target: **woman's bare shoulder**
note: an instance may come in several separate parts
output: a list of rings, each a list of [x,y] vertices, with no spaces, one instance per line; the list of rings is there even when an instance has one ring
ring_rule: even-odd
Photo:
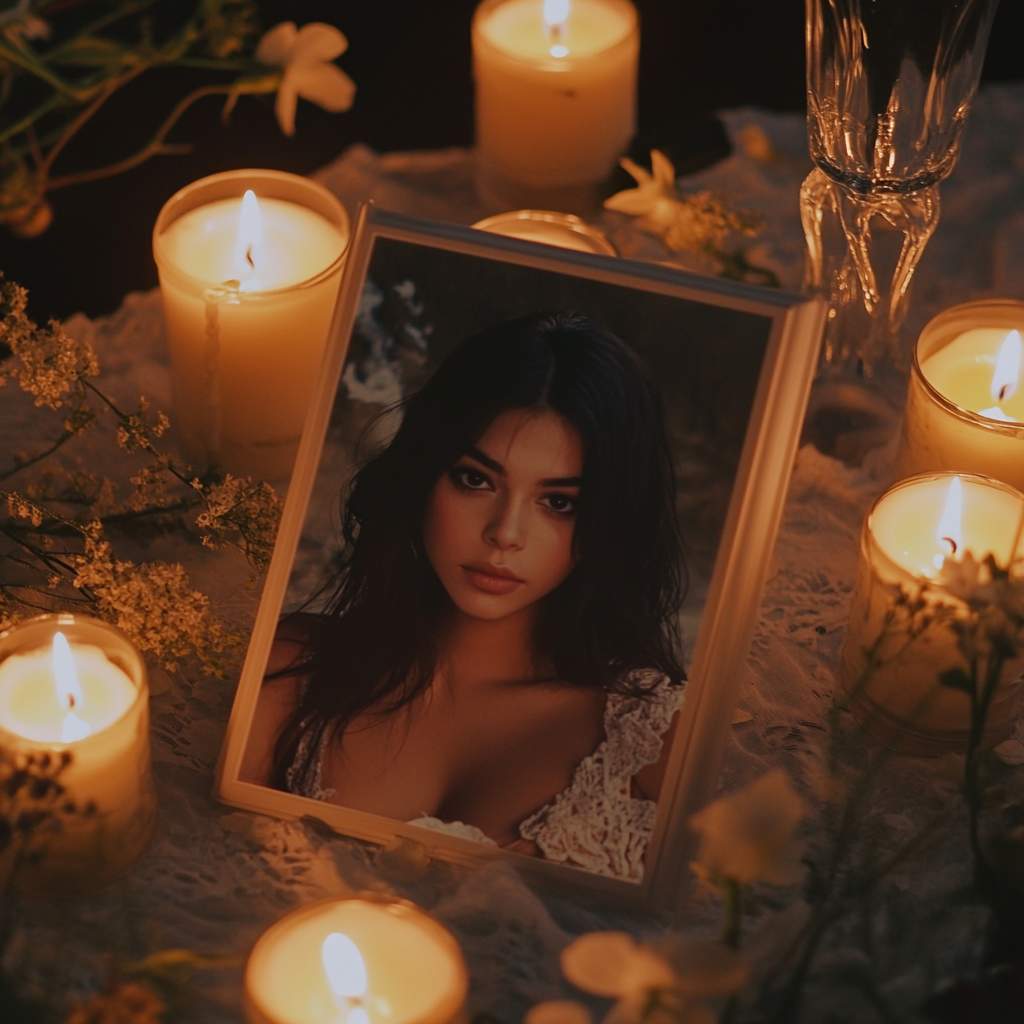
[[[306,681],[305,654],[316,620],[315,616],[293,615],[282,619],[275,634],[247,744],[241,772],[241,780],[269,786],[273,775],[273,757],[275,745],[284,725],[301,705]]]

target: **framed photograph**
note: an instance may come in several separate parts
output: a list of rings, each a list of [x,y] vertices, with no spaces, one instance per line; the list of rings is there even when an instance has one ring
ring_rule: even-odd
[[[216,794],[229,805],[280,816],[314,816],[342,834],[385,845],[416,841],[432,856],[466,864],[501,857],[536,878],[666,910],[677,904],[688,886],[689,818],[711,794],[745,664],[818,355],[825,306],[793,294],[684,273],[670,267],[582,253],[366,208],[362,209],[222,753]]]

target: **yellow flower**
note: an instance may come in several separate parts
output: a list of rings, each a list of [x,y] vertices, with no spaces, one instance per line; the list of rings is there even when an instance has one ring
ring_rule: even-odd
[[[728,879],[741,885],[760,880],[782,885],[795,883],[801,880],[800,861],[803,844],[794,838],[794,832],[806,813],[804,801],[793,791],[784,772],[775,769],[745,787],[710,804],[690,819],[691,826],[703,836],[698,859],[691,867],[700,878],[716,884]]]
[[[277,24],[261,38],[255,53],[256,59],[264,64],[284,67],[284,72],[277,94],[275,112],[282,131],[287,136],[294,135],[297,98],[301,97],[316,103],[330,112],[341,112],[351,108],[356,89],[352,79],[331,62],[348,48],[347,38],[334,26],[318,22],[308,23],[300,31],[292,21]]]

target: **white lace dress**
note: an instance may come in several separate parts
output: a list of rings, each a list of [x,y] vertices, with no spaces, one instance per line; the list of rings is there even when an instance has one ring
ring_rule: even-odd
[[[608,876],[637,882],[642,878],[644,852],[655,823],[656,802],[631,796],[631,780],[642,768],[657,761],[662,751],[662,738],[682,704],[685,684],[676,684],[654,669],[631,672],[628,682],[647,691],[643,696],[608,695],[603,720],[605,737],[594,752],[579,763],[567,788],[519,825],[520,837],[537,845],[545,859]],[[322,764],[332,735],[329,729],[306,731],[301,738],[293,765],[285,774],[288,791],[315,799],[332,801],[337,791],[322,787]],[[407,822],[413,825],[491,845],[498,845],[476,826],[425,816]],[[299,765],[309,765],[300,775]]]

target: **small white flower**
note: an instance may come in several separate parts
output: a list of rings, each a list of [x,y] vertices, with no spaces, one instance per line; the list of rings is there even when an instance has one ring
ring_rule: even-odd
[[[351,78],[331,62],[347,50],[347,38],[334,26],[318,22],[306,24],[300,31],[292,21],[279,24],[266,33],[259,42],[255,56],[263,64],[284,67],[284,73],[277,95],[275,111],[282,132],[289,136],[294,135],[296,107],[298,96],[313,102],[331,112],[341,112],[350,109],[357,88]]]
[[[678,215],[679,195],[675,187],[675,170],[670,160],[658,150],[652,150],[651,155],[653,175],[628,158],[622,158],[621,164],[637,182],[637,187],[619,192],[605,200],[604,204],[606,208],[634,216],[644,217],[647,223],[656,230],[666,230],[673,225]]]
[[[701,879],[718,885],[726,878],[743,885],[760,879],[780,886],[800,882],[802,875],[800,859],[803,846],[793,835],[806,813],[804,801],[793,791],[784,772],[774,769],[746,786],[711,803],[690,819],[690,824],[703,837],[697,861],[690,866]]]
[[[599,932],[582,935],[562,951],[561,964],[564,977],[576,987],[593,994],[617,1000],[601,1024],[713,1024],[715,1017],[702,1002],[704,998],[729,994],[742,986],[747,976],[747,963],[741,955],[717,943],[696,943],[671,948],[667,953],[674,963],[646,943],[637,943],[627,934],[619,932]],[[586,1007],[575,1001],[557,1001],[539,1004],[528,1013],[524,1024],[589,1024],[591,1017]]]

